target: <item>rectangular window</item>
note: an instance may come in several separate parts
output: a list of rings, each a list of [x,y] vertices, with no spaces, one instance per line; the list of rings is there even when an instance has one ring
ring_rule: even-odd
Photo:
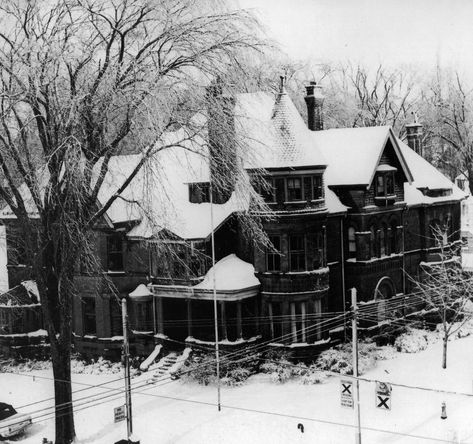
[[[96,308],[95,299],[90,297],[82,299],[83,319],[83,331],[85,335],[96,335],[96,314],[95,310]]]
[[[200,183],[193,183],[189,184],[189,201],[192,203],[206,203],[210,202],[210,183],[206,182]]]
[[[107,266],[109,271],[123,271],[123,255],[122,236],[118,234],[114,234],[107,237]]]
[[[383,197],[385,194],[385,180],[384,175],[379,174],[376,179],[376,196],[379,197]]]
[[[289,239],[289,247],[290,271],[305,271],[306,269],[305,239],[304,235],[292,235]]]
[[[323,197],[323,189],[322,176],[320,175],[318,176],[313,176],[312,181],[313,186],[312,187],[312,199],[315,200],[322,199]]]
[[[388,195],[393,195],[394,193],[394,178],[392,173],[390,173],[386,175],[386,191]]]
[[[268,250],[266,254],[267,266],[267,271],[281,271],[281,255],[271,250]],[[274,248],[278,252],[280,252],[281,242],[280,236],[269,236],[269,239],[272,244]]]
[[[114,297],[110,299],[110,320],[111,336],[119,336],[123,334],[122,318],[121,307],[120,302]]]
[[[291,202],[292,201],[301,201],[302,199],[302,182],[301,178],[288,178],[287,181],[287,200]]]
[[[376,190],[375,188],[376,197],[386,197],[395,195],[394,182],[394,175],[392,171],[387,173],[383,173],[376,176]]]
[[[264,201],[268,203],[274,203],[275,201],[275,189],[273,179],[269,177],[265,177],[261,185],[260,189],[260,193]]]
[[[354,227],[349,227],[348,230],[348,245],[349,257],[351,258],[356,257],[356,231]]]

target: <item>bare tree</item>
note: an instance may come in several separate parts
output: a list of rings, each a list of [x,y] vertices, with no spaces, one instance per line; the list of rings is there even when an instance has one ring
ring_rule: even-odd
[[[447,349],[449,339],[462,328],[464,324],[473,318],[471,295],[473,290],[473,277],[463,271],[460,258],[454,252],[447,248],[448,242],[448,231],[446,227],[435,226],[431,228],[436,242],[440,249],[438,256],[438,261],[421,264],[421,279],[413,280],[420,300],[430,309],[436,312],[440,320],[443,344],[442,361],[442,367],[447,368]]]
[[[462,172],[468,182],[471,190],[473,190],[473,89],[469,88],[458,73],[453,73],[437,68],[436,74],[426,95],[427,102],[431,107],[433,134],[436,139],[438,164],[444,170],[453,178]]]
[[[0,153],[1,179],[0,194],[15,216],[23,237],[32,275],[36,281],[41,298],[43,314],[51,345],[56,407],[56,444],[71,443],[75,437],[70,378],[72,299],[77,293],[74,284],[74,271],[80,257],[91,253],[88,234],[116,200],[156,153],[194,138],[197,130],[187,130],[181,141],[167,142],[162,136],[166,131],[188,126],[195,112],[202,109],[205,96],[202,86],[209,78],[235,68],[241,51],[258,49],[254,18],[242,11],[228,11],[219,1],[167,0],[131,0],[118,2],[110,0],[33,0],[3,3],[0,7]],[[109,197],[98,206],[98,197],[113,156],[131,152],[141,153],[140,160]]]
[[[365,67],[358,65],[354,67],[350,63],[332,71],[330,78],[330,88],[334,101],[332,105],[336,126],[349,127],[359,127],[385,125],[391,125],[400,136],[403,136],[404,125],[410,116],[414,101],[414,81],[411,73],[401,70],[391,70],[380,64],[373,72]]]

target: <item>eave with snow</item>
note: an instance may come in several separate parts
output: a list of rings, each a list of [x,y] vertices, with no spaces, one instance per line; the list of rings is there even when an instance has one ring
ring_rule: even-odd
[[[317,117],[307,126],[291,100],[282,81],[277,94],[253,93],[238,94],[225,103],[232,105],[235,158],[243,167],[226,197],[210,198],[212,140],[207,130],[192,139],[186,139],[186,128],[163,134],[162,146],[174,146],[157,152],[108,210],[96,231],[107,238],[101,245],[106,251],[108,239],[116,234],[113,254],[122,255],[119,269],[104,269],[120,296],[129,298],[132,329],[145,342],[152,334],[157,342],[168,338],[183,344],[188,337],[196,341],[213,342],[213,299],[217,298],[220,338],[234,344],[260,335],[277,343],[280,336],[294,344],[318,344],[330,341],[330,329],[317,329],[321,313],[343,311],[344,296],[350,287],[358,288],[360,300],[371,302],[382,311],[382,300],[402,296],[409,292],[406,273],[415,275],[420,263],[432,261],[440,248],[429,239],[431,224],[448,225],[455,247],[459,203],[466,195],[422,157],[417,124],[408,128],[408,145],[397,138],[389,126],[359,128],[323,129],[322,109],[308,109],[309,119]],[[114,298],[107,293],[97,303],[89,290],[92,277],[78,275],[85,296],[75,304],[75,339],[79,347],[118,350],[117,331],[112,330]],[[138,155],[113,156],[98,198],[97,209],[113,195],[142,157]],[[276,250],[257,245],[244,236],[238,215],[251,212],[255,215],[272,217],[262,220],[262,226]],[[269,185],[258,189],[266,206],[254,208],[250,185],[256,176]],[[320,94],[315,98],[313,84],[305,97],[308,106],[323,106]],[[214,268],[210,264],[212,231],[215,235],[216,261]],[[174,257],[160,256],[159,247],[173,249]],[[12,222],[11,213],[5,208],[0,218]],[[27,207],[30,214],[35,217],[34,207]],[[139,256],[140,264],[129,258]],[[144,243],[149,249],[140,250]]]

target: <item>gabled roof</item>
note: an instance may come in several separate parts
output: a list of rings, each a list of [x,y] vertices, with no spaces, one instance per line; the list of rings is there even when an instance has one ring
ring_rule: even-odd
[[[367,187],[371,185],[386,144],[390,140],[408,181],[412,181],[412,174],[404,156],[389,126],[333,129],[312,132],[313,142],[319,149],[328,161],[328,165],[325,175],[325,180],[328,186],[362,185]]]

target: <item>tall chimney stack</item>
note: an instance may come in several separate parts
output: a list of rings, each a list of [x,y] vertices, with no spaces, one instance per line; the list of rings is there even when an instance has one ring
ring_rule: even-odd
[[[229,199],[234,189],[237,171],[236,140],[235,132],[234,113],[235,101],[232,96],[225,94],[222,79],[218,77],[210,83],[210,85],[207,89],[208,134],[208,141],[210,160],[210,174],[214,192],[213,199],[214,203],[224,203]]]
[[[309,85],[310,86],[306,86],[306,92],[305,101],[307,106],[308,122],[308,128],[313,131],[319,131],[324,129],[323,118],[323,109],[324,97],[322,91],[322,87],[312,80]]]
[[[406,125],[407,139],[407,143],[409,147],[415,151],[419,155],[423,156],[423,151],[422,140],[423,132],[422,130],[423,126],[419,123],[418,123],[416,114],[413,111],[413,122]]]

